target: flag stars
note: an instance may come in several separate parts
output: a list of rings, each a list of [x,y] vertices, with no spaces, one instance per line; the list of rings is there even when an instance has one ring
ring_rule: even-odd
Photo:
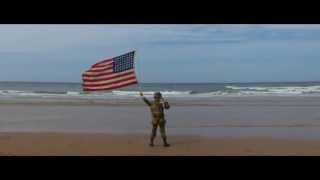
[[[120,72],[125,71],[131,69],[135,68],[134,67],[134,59],[133,52],[114,58],[114,64],[113,66],[114,72]]]

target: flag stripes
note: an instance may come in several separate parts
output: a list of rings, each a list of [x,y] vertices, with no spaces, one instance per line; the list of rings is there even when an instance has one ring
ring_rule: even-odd
[[[136,84],[138,83],[135,72],[134,67],[134,51],[111,59],[104,60],[95,64],[91,66],[91,68],[82,74],[83,83],[82,85],[84,91],[101,91],[110,90]]]

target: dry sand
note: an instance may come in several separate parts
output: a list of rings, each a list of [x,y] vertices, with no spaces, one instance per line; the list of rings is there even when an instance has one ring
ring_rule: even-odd
[[[255,97],[247,98],[226,98],[197,102],[184,102],[170,100],[172,107],[167,113],[168,139],[172,146],[168,148],[161,147],[162,142],[159,136],[156,141],[156,146],[152,148],[148,146],[150,127],[150,113],[148,108],[140,102],[129,102],[117,100],[116,102],[102,101],[98,103],[84,102],[43,102],[23,100],[6,102],[0,100],[0,155],[79,155],[83,156],[100,155],[149,155],[153,156],[164,155],[211,155],[215,156],[226,155],[320,155],[320,115],[319,111],[320,103],[320,97],[308,98],[277,97],[259,98]]]
[[[0,133],[0,155],[29,155],[40,156],[53,155],[90,156],[129,155],[138,156],[142,155],[155,156],[167,155],[171,156],[180,155],[191,155],[200,156],[211,155],[216,156],[225,155],[229,156],[240,155],[285,155],[320,155],[320,140],[294,140],[262,138],[239,138],[235,139],[231,138],[217,139],[192,136],[171,136],[169,139],[172,146],[167,148],[161,146],[162,143],[159,137],[156,141],[156,146],[152,148],[148,146],[148,135],[121,135],[99,134],[69,133]]]

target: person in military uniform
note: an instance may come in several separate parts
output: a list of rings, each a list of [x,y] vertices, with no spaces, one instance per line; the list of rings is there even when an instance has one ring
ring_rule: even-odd
[[[164,109],[169,109],[170,107],[168,102],[163,99],[161,93],[159,92],[154,93],[154,101],[150,101],[145,97],[144,97],[142,92],[140,92],[140,96],[144,99],[143,100],[150,108],[151,113],[152,117],[152,131],[150,139],[150,144],[149,144],[151,147],[154,146],[154,140],[156,136],[158,126],[160,129],[161,136],[163,140],[163,145],[166,147],[170,146],[167,142],[166,132],[165,131],[165,127],[166,121],[164,115]]]

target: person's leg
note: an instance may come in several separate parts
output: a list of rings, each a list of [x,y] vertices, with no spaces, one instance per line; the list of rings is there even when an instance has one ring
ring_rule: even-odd
[[[171,145],[167,143],[167,140],[165,128],[165,122],[164,120],[161,124],[160,122],[160,131],[163,141],[165,147],[167,147]]]
[[[157,126],[159,125],[155,124],[152,124],[152,131],[150,139],[150,144],[148,145],[153,146],[154,146],[154,139],[156,136],[157,130]]]

